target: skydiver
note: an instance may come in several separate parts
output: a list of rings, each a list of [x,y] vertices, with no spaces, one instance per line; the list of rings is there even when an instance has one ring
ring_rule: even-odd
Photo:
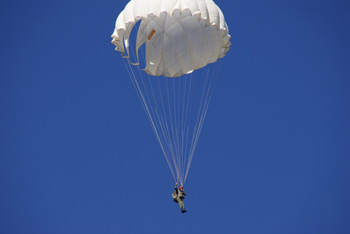
[[[175,203],[179,203],[180,208],[182,213],[188,212],[187,211],[186,209],[185,211],[183,200],[185,197],[186,193],[183,187],[184,186],[179,186],[181,187],[177,188],[178,184],[177,182],[175,185],[175,190],[173,194],[172,193],[173,200]]]

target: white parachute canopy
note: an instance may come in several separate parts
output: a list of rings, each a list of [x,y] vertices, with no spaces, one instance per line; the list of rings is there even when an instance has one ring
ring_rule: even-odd
[[[211,97],[211,93],[218,73],[217,60],[225,56],[230,47],[230,36],[222,11],[212,0],[131,0],[117,18],[114,31],[112,35],[112,42],[127,61],[126,67],[155,133],[158,141],[170,167],[174,179],[184,185]],[[136,37],[131,36],[134,28],[138,31]],[[214,69],[209,68],[209,64],[214,64]]]

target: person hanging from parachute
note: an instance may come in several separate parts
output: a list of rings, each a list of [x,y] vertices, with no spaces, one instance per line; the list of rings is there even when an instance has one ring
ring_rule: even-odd
[[[184,206],[184,202],[183,201],[186,195],[186,193],[183,187],[184,186],[179,186],[181,187],[177,188],[178,184],[177,182],[175,185],[175,190],[173,194],[172,195],[173,200],[175,203],[179,203],[180,208],[182,213],[188,212],[187,211]]]

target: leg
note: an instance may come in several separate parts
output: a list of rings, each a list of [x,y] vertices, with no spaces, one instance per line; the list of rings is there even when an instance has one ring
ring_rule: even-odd
[[[182,213],[185,213],[186,211],[184,207],[184,204],[182,200],[180,199],[178,199],[178,202]]]

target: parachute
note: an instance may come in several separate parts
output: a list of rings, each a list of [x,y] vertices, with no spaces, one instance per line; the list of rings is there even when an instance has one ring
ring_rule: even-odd
[[[217,79],[220,66],[220,58],[224,57],[230,48],[230,37],[228,28],[221,10],[212,0],[131,0],[117,18],[114,31],[112,35],[112,42],[125,60],[126,68],[139,97],[175,181],[184,184],[186,180],[190,166],[212,95],[213,88]]]

